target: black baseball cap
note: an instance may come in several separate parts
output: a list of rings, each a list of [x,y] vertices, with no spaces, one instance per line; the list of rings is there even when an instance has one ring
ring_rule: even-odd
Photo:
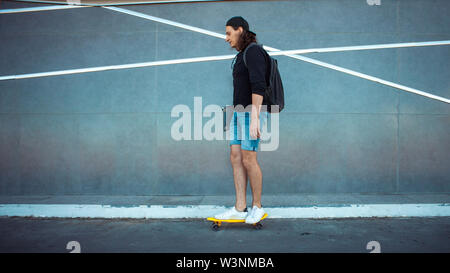
[[[239,27],[240,26],[245,30],[248,32],[252,33],[252,34],[256,35],[255,33],[249,30],[249,25],[247,21],[242,17],[240,16],[236,16],[231,18],[227,21],[226,26],[231,26],[235,28]]]

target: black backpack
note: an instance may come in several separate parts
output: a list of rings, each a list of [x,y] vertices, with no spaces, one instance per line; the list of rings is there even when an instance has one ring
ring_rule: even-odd
[[[267,56],[266,60],[269,60],[268,65],[270,66],[269,77],[268,76],[269,83],[265,90],[264,103],[268,105],[268,111],[272,113],[277,113],[281,112],[284,108],[284,91],[282,82],[278,68],[277,60],[273,58],[263,49],[262,45],[257,44],[253,42],[253,43],[249,44],[244,51],[243,56],[245,66],[247,67],[246,58],[246,52],[251,46],[255,45],[260,47]],[[270,105],[278,105],[278,109],[271,109]]]

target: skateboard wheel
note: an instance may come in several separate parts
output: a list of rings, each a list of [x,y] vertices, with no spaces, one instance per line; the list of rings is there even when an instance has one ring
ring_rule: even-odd
[[[214,223],[215,224],[212,224],[211,228],[213,229],[211,230],[218,231],[219,229],[219,225],[218,225]]]
[[[260,230],[262,228],[262,224],[260,223],[256,223],[254,226],[255,229]]]

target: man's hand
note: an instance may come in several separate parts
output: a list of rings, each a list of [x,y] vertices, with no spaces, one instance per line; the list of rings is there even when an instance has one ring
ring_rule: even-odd
[[[261,107],[261,105],[263,101],[263,96],[261,95],[256,94],[252,94],[252,108],[251,112],[250,133],[250,137],[251,139],[255,139],[260,138],[260,122],[259,115]]]
[[[250,128],[250,135],[251,139],[255,139],[260,138],[260,122],[259,118],[253,118],[251,119]]]

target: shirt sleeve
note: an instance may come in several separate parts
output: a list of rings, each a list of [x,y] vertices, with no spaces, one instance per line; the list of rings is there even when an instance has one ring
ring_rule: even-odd
[[[247,50],[246,54],[246,58],[247,66],[249,73],[249,79],[252,93],[258,94],[264,96],[266,87],[266,59],[264,54],[259,46],[252,46]]]

